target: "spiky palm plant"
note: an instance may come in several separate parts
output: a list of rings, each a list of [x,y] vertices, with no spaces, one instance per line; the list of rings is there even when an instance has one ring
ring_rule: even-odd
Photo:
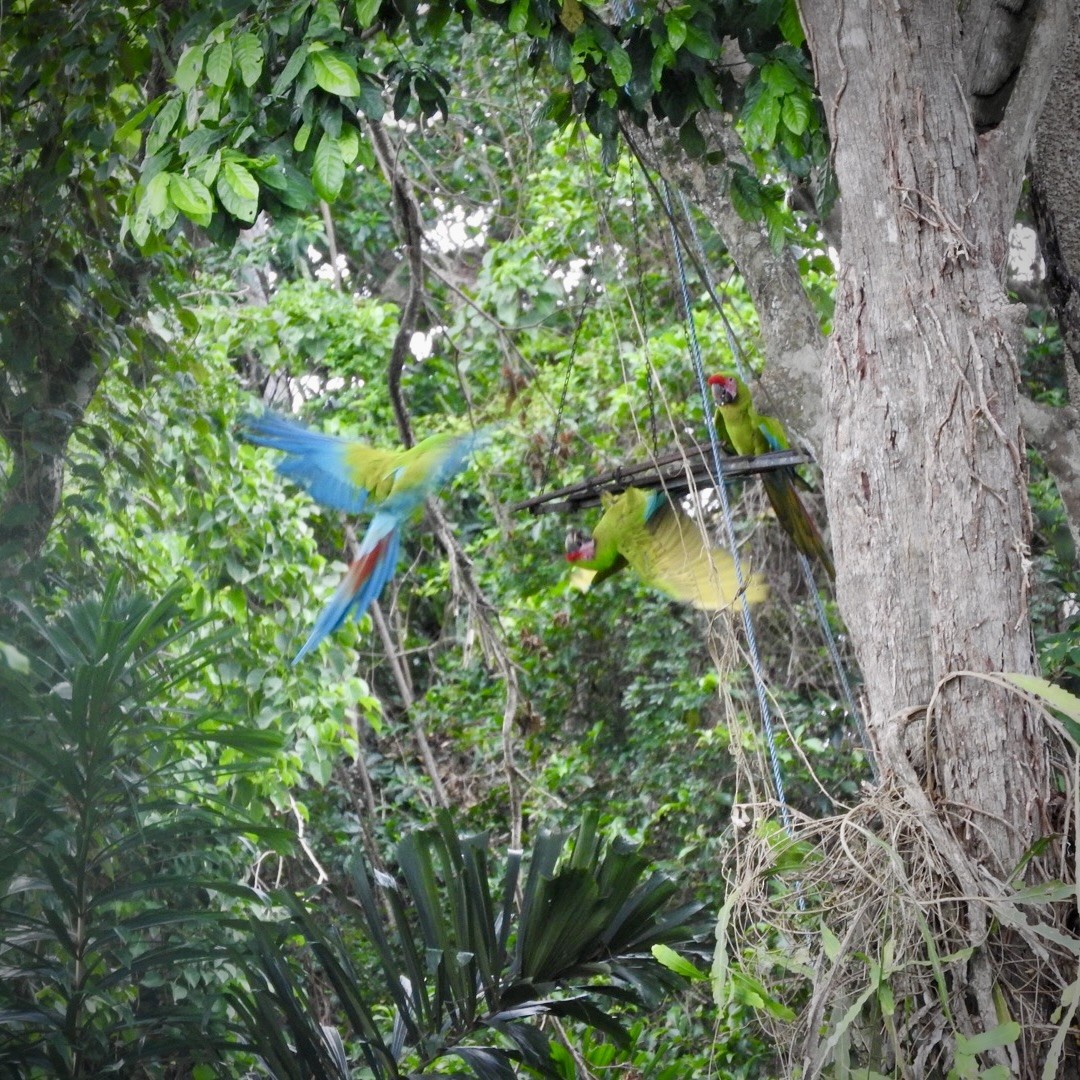
[[[278,1080],[364,1076],[387,1080],[428,1075],[435,1063],[454,1056],[481,1080],[508,1080],[521,1074],[561,1077],[550,1057],[553,1026],[543,1024],[545,1016],[581,1022],[624,1044],[627,1037],[618,1015],[624,1009],[651,1005],[679,979],[654,959],[650,949],[657,944],[692,946],[703,937],[702,927],[690,925],[699,905],[674,905],[675,882],[659,873],[650,873],[647,861],[629,844],[599,840],[594,816],[587,817],[573,835],[541,833],[522,878],[522,852],[510,852],[498,888],[490,886],[487,836],[458,836],[445,812],[435,827],[414,832],[397,847],[401,881],[370,872],[358,856],[352,863],[352,909],[374,952],[381,976],[376,987],[361,973],[341,935],[313,907],[294,897],[280,897],[294,912],[286,925],[252,924],[252,938],[259,952],[250,981],[263,983],[253,996],[233,999],[252,1044]],[[338,999],[341,1028],[323,1023],[287,955],[298,934]],[[381,1022],[387,1000],[393,1008],[394,1023]]]
[[[176,589],[157,602],[122,596],[114,580],[101,597],[73,605],[51,620],[24,606],[11,629],[29,663],[0,662],[0,1077],[160,1076],[163,1065],[216,1055],[223,1046],[223,1001],[181,1001],[171,986],[221,961],[224,953],[209,931],[222,921],[210,899],[236,887],[215,877],[227,863],[227,843],[253,828],[211,805],[217,775],[207,745],[224,740],[256,757],[277,747],[275,736],[206,724],[179,707],[186,682],[221,649],[220,638],[194,635],[197,625],[178,625]]]

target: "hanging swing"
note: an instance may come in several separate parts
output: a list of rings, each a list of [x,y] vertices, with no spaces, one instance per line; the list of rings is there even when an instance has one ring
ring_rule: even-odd
[[[777,450],[754,456],[727,456],[721,449],[713,417],[700,349],[695,330],[684,262],[683,244],[672,209],[672,191],[665,180],[661,201],[669,223],[691,359],[698,381],[709,439],[708,445],[677,449],[658,456],[654,440],[652,459],[641,464],[624,465],[549,492],[542,492],[511,507],[512,512],[567,513],[600,505],[602,494],[617,495],[630,488],[649,490],[663,489],[669,497],[677,498],[702,488],[714,488],[719,496],[727,540],[741,585],[742,576],[726,483],[731,479],[809,463],[809,456],[796,449]],[[741,602],[736,605],[740,611],[781,820],[789,835],[793,826],[785,795],[770,705],[749,605]],[[799,562],[849,716],[860,734],[871,771],[876,777],[876,768],[851,687],[807,557],[799,551]],[[704,281],[722,316],[733,358],[744,380],[747,373],[739,344],[711,281]],[[567,358],[567,370],[553,433],[552,452],[566,398],[574,352],[585,308],[583,303],[572,347]],[[704,260],[696,230],[684,202],[683,215],[698,246],[699,269]],[[546,463],[541,488],[545,485],[549,467]]]

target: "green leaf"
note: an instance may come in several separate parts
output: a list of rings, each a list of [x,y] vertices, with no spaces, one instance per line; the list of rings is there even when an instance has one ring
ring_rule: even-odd
[[[798,94],[789,94],[783,98],[781,110],[781,118],[785,126],[796,135],[802,135],[808,128],[811,116],[811,107],[809,101],[804,97]]]
[[[830,928],[823,921],[820,925],[820,930],[822,946],[826,956],[832,963],[835,963],[840,953],[841,946],[839,940]]]
[[[745,220],[753,222],[761,218],[762,199],[760,186],[755,177],[744,171],[736,171],[729,188],[729,198],[737,214]]]
[[[686,40],[687,28],[685,21],[676,11],[668,11],[663,17],[669,45],[672,50],[678,50]]]
[[[293,148],[299,153],[303,153],[307,146],[313,129],[311,122],[305,121],[298,130],[293,141]]]
[[[160,217],[165,211],[169,202],[169,182],[170,174],[164,171],[154,175],[146,185],[143,200],[149,213],[154,217]]]
[[[315,190],[320,197],[328,202],[335,200],[341,189],[345,173],[345,165],[337,141],[328,134],[324,133],[316,150],[313,167],[312,180]]]
[[[361,80],[359,99],[361,110],[365,116],[377,122],[385,115],[385,105],[379,88],[367,79]]]
[[[1035,696],[1051,707],[1063,713],[1080,724],[1080,699],[1068,691],[1038,676],[1005,672],[1000,676],[1017,687]]]
[[[785,210],[781,204],[775,201],[770,200],[763,203],[763,212],[766,224],[770,246],[774,253],[778,253],[783,249],[786,238],[786,230],[787,216]]]
[[[654,958],[666,968],[692,981],[702,981],[707,980],[709,976],[668,946],[658,942],[652,946],[651,951]]]
[[[686,24],[686,38],[684,43],[687,50],[697,56],[707,60],[716,60],[720,54],[720,45],[714,36],[699,29],[693,22]]]
[[[152,125],[146,141],[146,155],[152,156],[158,153],[173,130],[181,112],[182,104],[180,96],[174,96],[167,100],[158,113]]]
[[[279,97],[289,88],[303,68],[309,52],[309,47],[306,42],[300,46],[290,57],[285,66],[275,80],[271,90],[271,97]]]
[[[763,92],[743,115],[743,122],[748,138],[753,145],[771,147],[775,143],[776,129],[780,119],[781,105],[780,99],[771,92]]]
[[[167,99],[162,96],[155,99],[142,108],[138,110],[120,127],[116,130],[113,141],[122,143],[134,134],[142,125],[148,117],[157,113]]]
[[[381,6],[381,0],[355,0],[354,8],[358,22],[361,28],[368,28],[373,24]]]
[[[1017,1021],[1008,1021],[977,1035],[968,1037],[958,1032],[956,1036],[956,1049],[958,1054],[973,1057],[988,1050],[1013,1044],[1020,1037],[1021,1027]]]
[[[761,68],[760,75],[761,81],[778,95],[789,93],[795,90],[798,85],[798,81],[786,64],[778,61],[770,61]]]
[[[248,223],[254,222],[258,212],[258,203],[259,189],[257,181],[244,165],[226,160],[222,165],[220,174],[217,181],[217,192],[222,204],[233,216]]]
[[[173,78],[173,82],[178,88],[186,93],[193,89],[201,73],[205,49],[205,45],[189,46],[181,56],[176,68]]]
[[[245,32],[236,39],[233,46],[234,59],[239,68],[242,81],[245,87],[251,87],[260,79],[264,64],[264,54],[262,46],[257,36],[249,32]]]
[[[705,154],[707,147],[704,137],[698,128],[695,119],[692,117],[679,127],[679,141],[681,146],[691,158],[700,158]]]
[[[327,49],[310,54],[309,60],[317,85],[325,91],[339,97],[354,98],[360,96],[360,84],[354,69],[342,54],[334,50]]]
[[[337,139],[337,143],[343,162],[347,166],[351,165],[356,159],[359,153],[360,139],[358,131],[350,125],[344,125]]]
[[[211,50],[206,61],[206,76],[212,84],[222,88],[227,85],[232,65],[233,53],[231,42],[227,40],[214,46]]]
[[[171,174],[169,182],[169,193],[171,204],[195,223],[205,227],[210,224],[213,208],[213,199],[210,192],[202,182],[197,179],[176,174]]]
[[[783,10],[777,22],[778,27],[783,35],[784,39],[796,48],[801,48],[805,39],[805,34],[800,19],[796,0],[786,0]]]
[[[1059,902],[1074,899],[1077,894],[1077,885],[1056,881],[1050,881],[1043,883],[1024,887],[1015,891],[1009,898],[1012,902],[1020,904],[1041,904]]]
[[[527,24],[529,5],[529,0],[512,0],[510,10],[508,21],[508,30],[512,33],[520,33],[524,31]]]
[[[629,55],[621,45],[614,45],[606,54],[612,76],[617,86],[625,86],[632,76],[633,68]]]

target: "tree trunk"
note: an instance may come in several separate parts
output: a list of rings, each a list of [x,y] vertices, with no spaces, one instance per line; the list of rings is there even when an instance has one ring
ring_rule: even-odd
[[[876,5],[809,1],[802,6],[833,145],[843,204],[843,243],[839,262],[834,325],[824,377],[826,419],[821,456],[837,571],[837,593],[865,678],[871,728],[884,752],[883,769],[913,775],[910,761],[889,760],[905,743],[895,736],[903,718],[928,709],[915,741],[926,757],[915,764],[929,801],[977,872],[973,880],[1006,881],[1038,837],[1050,783],[1042,723],[1020,699],[963,672],[1031,672],[1035,666],[1028,606],[1030,528],[1016,361],[1022,312],[1009,304],[1003,284],[1003,266],[1031,125],[1041,102],[1038,86],[1019,85],[1002,125],[977,136],[971,112],[961,17],[974,17],[953,4]],[[966,1010],[975,1033],[998,1024],[993,999],[1003,975],[983,949],[975,948]],[[1030,1042],[1011,1064],[1034,1076],[1037,1053]]]
[[[43,546],[60,506],[65,471],[64,466],[69,439],[88,407],[104,370],[87,332],[73,334],[66,354],[55,354],[43,347],[36,351],[33,374],[24,380],[8,371],[0,380],[0,433],[9,448],[12,461],[0,510],[0,577],[21,577],[26,585],[30,566]]]

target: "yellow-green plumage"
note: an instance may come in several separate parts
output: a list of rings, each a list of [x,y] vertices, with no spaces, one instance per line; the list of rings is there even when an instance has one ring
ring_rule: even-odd
[[[733,400],[725,401],[722,395],[717,397],[717,407],[714,420],[718,437],[730,444],[736,454],[750,456],[788,448],[789,443],[782,426],[775,418],[762,415],[754,409],[749,390],[740,378],[731,376],[724,379],[735,384],[738,390]],[[819,560],[830,577],[835,577],[834,565],[815,522],[803,504],[796,489],[797,475],[792,467],[763,472],[762,479],[767,496],[781,526],[793,541],[797,549],[805,555]]]
[[[292,420],[270,412],[242,418],[241,431],[248,441],[282,452],[277,468],[281,474],[302,485],[316,500],[326,506],[351,513],[360,513],[371,504],[376,510],[351,565],[329,604],[320,614],[311,633],[294,660],[294,664],[351,615],[359,619],[379,595],[396,568],[404,523],[421,509],[426,499],[461,469],[470,453],[488,437],[485,431],[460,434],[438,433],[405,450],[389,450],[370,447],[357,441],[314,431]]]
[[[591,558],[581,558],[570,552],[567,556],[581,569],[594,572],[593,584],[628,564],[643,582],[675,599],[705,610],[716,611],[729,606],[739,593],[733,560],[727,551],[708,544],[700,527],[662,495],[631,488],[616,497],[603,496],[604,513],[591,535],[596,548]],[[750,574],[745,580],[745,598],[752,604],[764,599],[767,590],[759,578]]]

